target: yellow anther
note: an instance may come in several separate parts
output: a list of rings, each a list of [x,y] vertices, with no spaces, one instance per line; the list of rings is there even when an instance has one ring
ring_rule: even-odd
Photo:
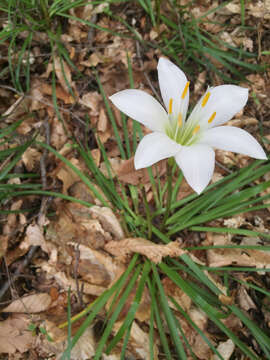
[[[172,114],[172,106],[173,100],[171,97],[169,101],[169,106],[168,113],[171,114]]]
[[[211,123],[214,119],[216,115],[216,112],[213,112],[213,113],[209,119],[208,118],[208,123]]]
[[[197,125],[194,129],[192,134],[195,135],[200,129],[200,125]]]
[[[177,118],[178,124],[178,126],[181,127],[182,125],[182,115],[180,112],[178,115],[178,120]]]
[[[189,86],[190,82],[188,81],[186,84],[181,96],[182,100],[183,99],[185,98],[188,91]]]
[[[202,102],[201,106],[202,104],[202,107],[204,107],[208,101],[208,100],[210,96],[210,92],[207,92],[207,93],[203,99]]]

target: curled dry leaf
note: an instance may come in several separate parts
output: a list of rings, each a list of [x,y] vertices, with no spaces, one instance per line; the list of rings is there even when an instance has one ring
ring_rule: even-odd
[[[245,249],[244,251],[240,249],[215,249],[213,250],[208,250],[207,252],[208,266],[215,267],[234,265],[261,268],[269,267],[270,263],[270,253],[266,251],[249,249]]]
[[[49,309],[52,301],[51,300],[51,296],[46,293],[42,293],[38,294],[32,294],[16,300],[2,310],[2,312],[23,313],[38,313]]]
[[[111,233],[115,238],[119,240],[124,238],[124,233],[120,224],[120,223],[115,215],[110,208],[104,207],[94,206],[89,209],[89,210],[93,218],[95,218],[99,220],[103,227],[105,231],[107,231]]]
[[[28,328],[30,322],[29,317],[22,314],[17,314],[15,315],[11,315],[8,319],[4,321],[0,321],[0,353],[3,354],[7,353],[9,354],[13,354],[17,351],[23,353],[29,350],[32,346],[34,338]]]
[[[178,242],[171,242],[165,245],[159,245],[152,242],[143,238],[127,238],[120,241],[111,241],[105,245],[105,249],[114,256],[121,261],[126,262],[129,255],[133,253],[138,253],[143,255],[155,263],[161,262],[163,257],[169,256],[172,257],[177,257],[182,255],[186,252],[180,248]]]
[[[28,250],[30,246],[40,246],[44,252],[48,253],[49,252],[48,245],[45,240],[43,234],[43,232],[38,224],[32,224],[27,227],[26,234],[24,241],[20,244],[20,248]]]

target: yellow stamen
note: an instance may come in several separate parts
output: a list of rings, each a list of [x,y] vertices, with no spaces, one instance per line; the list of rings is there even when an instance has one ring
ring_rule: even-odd
[[[171,97],[169,101],[169,106],[168,113],[171,114],[172,114],[172,106],[173,100]]]
[[[210,92],[207,92],[207,93],[203,99],[202,102],[201,106],[204,107],[208,101],[208,100],[210,96]]]
[[[216,115],[216,112],[213,112],[213,113],[210,118],[209,117],[208,123],[211,123],[214,119]]]
[[[189,86],[190,82],[188,81],[186,84],[181,96],[181,97],[183,100],[186,96]]]
[[[193,133],[194,136],[200,129],[200,125],[198,125],[194,128]]]
[[[181,127],[182,125],[182,115],[180,112],[178,115],[178,126]]]

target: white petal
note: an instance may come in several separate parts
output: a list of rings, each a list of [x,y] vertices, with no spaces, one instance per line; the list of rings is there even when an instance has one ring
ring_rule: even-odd
[[[168,158],[174,155],[181,150],[181,146],[172,140],[166,135],[162,133],[156,132],[147,135],[142,139],[137,148],[135,155],[134,163],[136,169],[139,169],[147,167],[163,159]]]
[[[185,120],[189,99],[189,89],[183,101],[181,97],[187,83],[187,79],[183,71],[170,61],[162,57],[159,60],[157,68],[158,72],[158,76],[160,89],[164,104],[168,111],[170,99],[173,99],[172,108],[172,113],[174,118],[176,119],[180,111],[182,114],[183,120]]]
[[[181,169],[186,180],[191,187],[199,194],[203,191],[210,181],[212,177],[214,171],[215,159],[215,155],[214,150],[210,147],[206,145],[202,144],[197,144],[190,146],[184,146],[180,152],[174,157],[177,163]]]
[[[130,117],[144,125],[150,129],[154,131],[160,131],[164,132],[164,127],[168,121],[168,117],[166,112],[159,102],[146,92],[139,90],[132,89],[128,89],[116,93],[111,96],[110,99],[117,108]]]
[[[193,114],[191,114],[190,119],[194,117],[196,118],[195,120],[199,122],[201,126],[212,127],[226,123],[229,120],[244,107],[248,99],[248,89],[234,85],[222,85],[217,87],[209,88],[208,90],[194,109]],[[202,102],[207,92],[211,93],[205,106],[202,106]],[[208,125],[208,121],[215,112],[216,114],[213,121]]]
[[[208,130],[204,133],[200,143],[204,143],[214,147],[218,149],[235,152],[246,155],[258,159],[268,159],[263,149],[256,139],[252,136],[246,131],[242,129],[230,126],[219,126],[221,127],[213,128]]]

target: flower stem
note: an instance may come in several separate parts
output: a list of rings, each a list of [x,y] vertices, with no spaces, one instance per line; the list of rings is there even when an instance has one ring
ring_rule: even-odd
[[[171,208],[172,194],[172,187],[173,169],[173,158],[170,158],[167,163],[167,180],[168,184],[167,193],[166,204],[166,208],[162,224],[161,228],[163,231],[166,225],[166,222],[169,216]]]
[[[149,206],[147,199],[147,197],[146,192],[144,187],[142,187],[143,195],[143,199],[145,207],[147,221],[148,235],[148,240],[151,240],[152,234],[152,219]]]

